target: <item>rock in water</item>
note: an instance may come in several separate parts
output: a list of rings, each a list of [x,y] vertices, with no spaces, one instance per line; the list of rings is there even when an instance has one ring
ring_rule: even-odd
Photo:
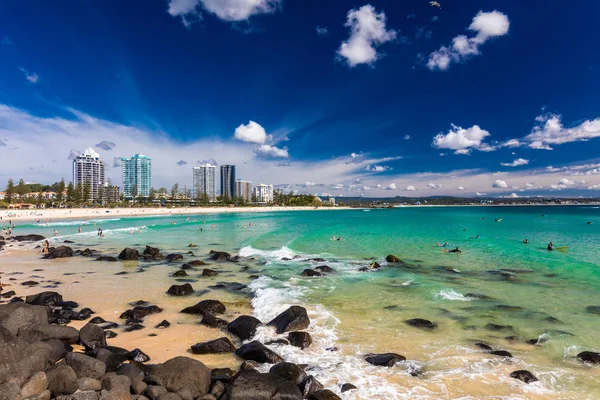
[[[309,347],[312,343],[312,339],[309,333],[299,331],[289,332],[288,337],[289,343],[293,346],[298,347],[303,350]]]
[[[202,274],[202,276],[208,276],[206,277],[217,276],[218,274],[218,272],[214,270],[210,269],[203,269]]]
[[[275,326],[278,334],[280,334],[294,330],[302,330],[308,328],[310,321],[305,308],[298,306],[292,306],[268,323],[269,326]]]
[[[323,389],[324,387],[314,376],[310,375],[303,382],[298,385],[298,387],[301,391],[304,398],[306,398],[314,393],[319,391]]]
[[[336,270],[326,265],[322,265],[315,268],[313,269],[316,271],[323,273],[336,273]]]
[[[365,361],[373,365],[378,366],[385,366],[390,367],[394,366],[397,362],[407,360],[404,356],[397,354],[393,353],[373,354],[372,353],[365,356]]]
[[[178,296],[183,296],[193,294],[194,290],[190,283],[186,283],[182,285],[173,285],[168,289],[167,293],[171,295]]]
[[[130,248],[126,248],[119,254],[118,259],[121,260],[135,260],[139,259],[140,255],[138,251],[135,249]]]
[[[218,251],[211,250],[209,253],[209,259],[215,261],[222,262],[226,261],[230,261],[231,257],[231,254],[226,252]]]
[[[49,292],[43,292],[36,294],[27,296],[25,302],[31,305],[37,305],[52,306],[58,303],[63,301],[62,297],[58,292],[53,292],[47,291]]]
[[[598,315],[600,315],[600,306],[590,306],[586,307],[586,312]]]
[[[435,329],[437,327],[436,323],[430,321],[425,319],[419,318],[414,318],[404,321],[409,325],[418,328],[424,329],[431,330]]]
[[[16,241],[40,241],[46,239],[44,236],[40,235],[32,234],[28,234],[30,235],[21,235],[13,236],[12,239]]]
[[[197,360],[187,357],[179,356],[165,362],[155,367],[152,371],[152,376],[155,381],[169,391],[175,392],[181,389],[187,388],[194,399],[207,395],[211,382],[211,371],[204,364]]]
[[[295,364],[287,362],[280,362],[269,369],[269,373],[276,375],[285,379],[289,381],[295,385],[301,384],[307,377],[306,373],[303,368]]]
[[[195,305],[186,308],[181,311],[181,313],[192,314],[197,315],[201,315],[205,313],[212,313],[210,314],[219,313],[223,313],[227,310],[224,304],[217,300],[203,300]]]
[[[332,391],[327,389],[323,389],[314,393],[308,397],[308,400],[343,400],[333,392]]]
[[[45,255],[44,256],[43,258],[48,259],[64,258],[73,257],[74,252],[73,252],[72,248],[71,248],[67,246],[58,246]]]
[[[510,373],[510,377],[516,379],[520,380],[528,384],[531,382],[539,381],[537,377],[536,377],[530,372],[526,370],[519,370]]]
[[[585,352],[580,352],[577,356],[578,359],[584,362],[588,362],[594,364],[600,364],[600,353],[596,352],[584,351]]]
[[[207,313],[204,313],[200,322],[200,324],[210,327],[217,328],[227,328],[228,324],[228,322],[215,316],[210,313],[206,312]]]
[[[239,337],[242,341],[247,340],[253,337],[256,333],[257,327],[262,325],[262,322],[256,318],[252,316],[248,316],[244,315],[237,318],[233,321],[227,325],[228,330],[233,334]]]
[[[402,261],[397,257],[394,255],[389,254],[385,259],[388,263],[397,263]]]
[[[496,355],[498,356],[511,358],[513,357],[511,353],[505,350],[493,350],[495,351],[490,351],[490,354]]]
[[[145,250],[143,251],[143,255],[144,259],[156,260],[161,259],[162,259],[162,256],[159,249],[150,246],[146,246]]]
[[[350,383],[345,383],[341,386],[340,391],[343,393],[347,392],[345,391],[355,390],[358,388],[354,385]]]
[[[191,346],[191,349],[194,354],[207,354],[224,353],[231,352],[235,351],[235,348],[229,339],[224,337],[218,339],[206,342],[196,344]]]
[[[255,361],[261,363],[268,363],[275,364],[279,362],[284,362],[283,358],[274,352],[269,349],[261,343],[257,341],[254,341],[241,346],[236,352],[237,355],[246,360]]]
[[[302,400],[302,395],[299,389],[292,383],[274,374],[266,373],[242,372],[237,377],[232,384],[228,386],[225,396],[230,400],[256,400],[260,399],[279,400]]]

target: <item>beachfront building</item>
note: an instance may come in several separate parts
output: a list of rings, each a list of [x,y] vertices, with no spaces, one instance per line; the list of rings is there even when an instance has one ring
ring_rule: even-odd
[[[200,198],[205,195],[208,196],[209,201],[214,201],[216,198],[216,166],[209,164],[200,164],[202,165],[193,167],[193,193],[195,198]]]
[[[150,157],[142,154],[136,154],[130,158],[122,158],[122,187],[125,198],[130,199],[133,197],[132,191],[135,186],[136,196],[141,197],[149,197],[152,184],[152,161]]]
[[[236,197],[235,187],[236,175],[236,165],[221,165],[220,168],[221,179],[220,182],[220,193],[223,198],[228,199],[232,199]]]
[[[105,179],[105,166],[104,162],[100,160],[100,155],[89,146],[85,151],[73,160],[73,183],[75,186],[84,187],[86,183],[90,185],[90,199],[84,199],[85,201],[99,199],[100,187],[104,185]]]
[[[251,202],[252,200],[252,184],[250,181],[246,181],[241,179],[237,179],[235,182],[235,189],[236,197],[242,199],[247,202]]]
[[[109,184],[108,183],[104,186],[103,190],[103,194],[102,199],[104,202],[111,203],[116,203],[120,202],[120,191],[118,186]]]
[[[254,198],[257,203],[273,203],[273,198],[274,190],[273,185],[261,184],[254,186],[254,192],[253,194]]]

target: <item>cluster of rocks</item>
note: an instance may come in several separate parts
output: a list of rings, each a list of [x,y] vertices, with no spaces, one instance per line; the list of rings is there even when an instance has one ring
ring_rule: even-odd
[[[22,242],[35,242],[40,241],[46,239],[44,236],[35,234],[31,234],[27,235],[22,235],[10,236],[6,237],[0,236],[0,251],[2,251],[4,247],[14,247],[17,243]]]

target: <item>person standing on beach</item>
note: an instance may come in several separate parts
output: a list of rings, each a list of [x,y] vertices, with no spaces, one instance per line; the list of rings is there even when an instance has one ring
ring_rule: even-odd
[[[50,252],[49,251],[49,244],[48,240],[45,240],[43,243],[43,247],[41,252],[42,254]]]

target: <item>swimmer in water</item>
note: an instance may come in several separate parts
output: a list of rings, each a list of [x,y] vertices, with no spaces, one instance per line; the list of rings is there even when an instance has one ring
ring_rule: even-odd
[[[457,247],[454,249],[449,251],[449,253],[462,253],[462,251]]]
[[[525,244],[529,244],[529,243],[528,239],[524,239],[523,242]]]
[[[549,242],[548,247],[547,245],[547,250],[550,251],[554,250],[554,247],[553,242]]]

